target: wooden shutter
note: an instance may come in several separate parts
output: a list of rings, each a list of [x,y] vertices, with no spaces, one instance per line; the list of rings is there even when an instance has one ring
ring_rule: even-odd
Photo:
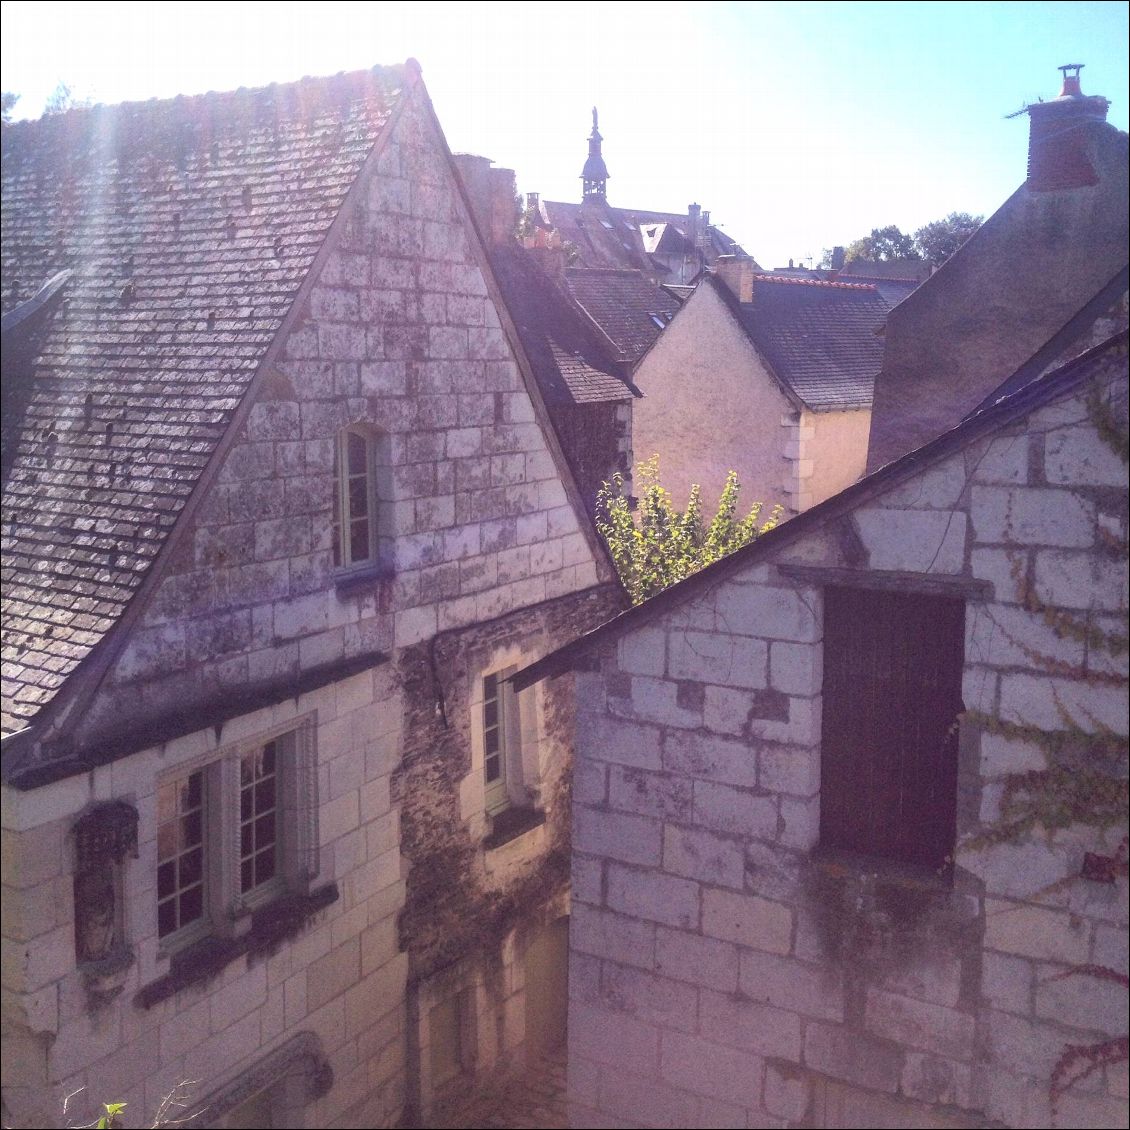
[[[821,844],[938,868],[946,866],[954,846],[957,779],[957,715],[962,709],[961,688],[964,647],[964,601],[946,596],[829,587],[825,592],[825,619],[821,799]]]

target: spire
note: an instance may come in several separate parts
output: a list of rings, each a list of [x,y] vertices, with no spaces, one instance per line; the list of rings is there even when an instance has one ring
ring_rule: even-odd
[[[601,151],[602,137],[598,129],[598,115],[597,108],[593,107],[592,114],[593,122],[592,131],[589,138],[589,152],[581,175],[583,182],[583,201],[591,199],[602,201],[606,199],[606,182],[609,176]]]

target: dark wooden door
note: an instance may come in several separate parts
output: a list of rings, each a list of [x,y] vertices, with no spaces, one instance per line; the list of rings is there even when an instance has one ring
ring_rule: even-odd
[[[962,709],[961,688],[964,647],[964,601],[940,596],[829,587],[825,592],[825,622],[821,794],[821,845],[940,868],[948,863],[954,846],[957,780],[957,715]]]

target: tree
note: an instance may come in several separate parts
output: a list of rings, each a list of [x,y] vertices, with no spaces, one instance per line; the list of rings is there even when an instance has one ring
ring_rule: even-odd
[[[775,505],[766,521],[761,522],[762,502],[755,503],[744,518],[737,517],[740,486],[736,472],[729,471],[715,515],[707,527],[704,522],[700,486],[693,485],[686,509],[680,512],[659,480],[658,454],[637,466],[635,484],[642,486],[638,519],[632,515],[629,497],[624,493],[622,476],[617,473],[611,483],[604,483],[597,495],[596,524],[607,544],[621,578],[635,605],[752,541],[778,523],[783,508]]]
[[[0,96],[2,99],[2,120],[6,123],[11,121],[15,105],[19,101],[20,95],[10,92],[3,92]]]
[[[77,97],[70,85],[65,82],[60,81],[45,103],[44,110],[44,116],[62,113],[72,108],[85,107],[91,104],[89,99]]]
[[[915,232],[914,240],[919,256],[936,267],[942,265],[977,229],[983,221],[983,216],[974,216],[965,212],[953,212],[944,218],[925,225]]]
[[[847,247],[845,254],[845,263],[857,259],[870,262],[888,261],[902,259],[916,259],[920,257],[916,249],[913,237],[903,233],[896,225],[889,225],[885,227],[873,229],[869,235],[856,240]]]

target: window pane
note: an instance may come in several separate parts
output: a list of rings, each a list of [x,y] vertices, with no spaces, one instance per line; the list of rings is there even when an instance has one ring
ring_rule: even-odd
[[[369,558],[369,525],[366,521],[352,523],[350,535],[350,556],[353,563],[364,561]]]
[[[488,700],[484,705],[484,724],[488,727],[494,727],[498,725],[499,716],[498,711],[498,704],[497,700]]]
[[[174,931],[177,927],[176,916],[176,907],[175,900],[171,900],[158,904],[158,922],[159,936],[164,936]]]
[[[202,849],[198,848],[181,857],[179,864],[179,881],[181,886],[185,887],[201,881],[202,877]]]
[[[255,879],[256,885],[260,885],[272,879],[275,874],[275,852],[271,850],[257,854],[255,861]]]
[[[241,864],[241,891],[245,892],[253,889],[255,885],[253,864],[251,858],[247,858]]]
[[[175,820],[158,826],[158,861],[167,860],[175,856],[177,848],[177,826]]]
[[[349,482],[348,495],[348,518],[352,520],[368,518],[368,482],[366,478],[351,478]]]
[[[488,783],[498,780],[501,775],[501,758],[497,755],[486,758],[485,767],[485,778]]]
[[[353,432],[349,432],[347,438],[348,462],[348,472],[350,476],[367,474],[367,443],[364,437]]]
[[[158,871],[158,898],[165,898],[174,892],[176,885],[175,881],[176,869],[174,862],[160,864]]]
[[[201,918],[203,913],[203,885],[198,885],[185,892],[180,898],[179,903],[180,919],[179,926],[184,926]]]
[[[241,845],[240,847],[241,857],[245,857],[253,853],[254,849],[253,834],[253,826],[250,822],[241,826]]]
[[[255,790],[255,810],[260,813],[275,807],[275,778],[271,776],[257,783]]]

